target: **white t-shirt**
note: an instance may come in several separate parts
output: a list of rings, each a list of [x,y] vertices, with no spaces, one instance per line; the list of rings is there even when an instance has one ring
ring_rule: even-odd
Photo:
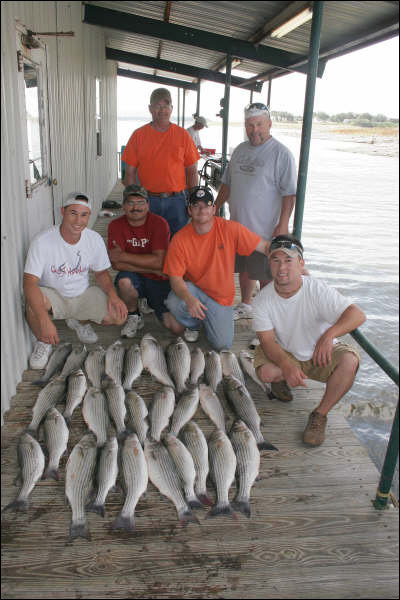
[[[45,231],[41,232],[35,236],[30,245],[26,261],[24,272],[40,278],[39,285],[56,289],[61,295],[69,298],[79,296],[89,287],[89,270],[100,271],[108,269],[111,265],[103,239],[98,233],[86,228],[82,232],[80,240],[75,244],[68,244],[60,234],[60,227],[56,225]]]
[[[252,146],[248,141],[240,144],[234,151],[221,181],[230,187],[229,207],[231,219],[239,222],[265,239],[271,239],[273,231],[279,221],[282,207],[282,197],[296,194],[297,180],[297,174],[295,160],[289,149],[271,136],[265,143],[258,146]]]
[[[264,287],[253,300],[253,319],[252,326],[254,331],[258,332],[274,330],[276,340],[282,348],[292,353],[298,360],[305,361],[312,358],[316,343],[323,333],[338,320],[342,313],[354,302],[343,296],[335,289],[320,280],[307,276],[302,276],[303,285],[295,295],[289,298],[282,298],[276,291],[273,282]]]
[[[187,128],[188,133],[190,134],[193,140],[196,147],[201,146],[199,131],[194,129],[192,125],[191,127]]]

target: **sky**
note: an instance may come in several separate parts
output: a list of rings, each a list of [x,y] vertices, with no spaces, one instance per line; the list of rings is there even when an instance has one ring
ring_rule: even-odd
[[[389,117],[399,118],[399,36],[328,61],[323,78],[317,80],[314,107],[314,112],[325,112],[331,115],[344,112],[383,114]],[[297,116],[303,113],[306,80],[305,75],[295,73],[277,79],[272,82],[270,107],[272,111],[287,111]],[[151,91],[159,86],[148,82],[118,77],[118,116],[136,116],[149,114],[147,108]],[[220,109],[219,100],[224,96],[224,85],[202,81],[200,112],[207,119],[218,120],[216,116]],[[230,108],[230,121],[241,121],[243,117],[243,108],[250,100],[250,92],[231,87]],[[189,118],[196,108],[196,92],[189,91],[186,96],[186,114]],[[253,93],[253,101],[267,102],[268,83],[264,83],[262,93]],[[171,87],[174,109],[173,117],[177,110],[177,88]],[[236,68],[232,74],[243,75]]]

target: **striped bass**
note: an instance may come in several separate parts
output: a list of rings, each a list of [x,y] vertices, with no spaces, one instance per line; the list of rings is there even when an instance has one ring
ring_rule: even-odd
[[[154,394],[150,408],[149,417],[150,415],[150,435],[154,440],[159,441],[162,431],[168,426],[170,418],[174,410],[175,402],[175,395],[173,389],[169,387],[165,387]]]
[[[223,376],[227,376],[231,375],[235,377],[245,386],[245,379],[237,358],[235,354],[229,350],[221,350],[220,354],[222,369]]]
[[[210,470],[216,489],[216,501],[213,507],[208,514],[206,518],[222,514],[229,514],[234,515],[232,508],[229,502],[229,490],[234,480],[236,468],[236,457],[230,441],[226,434],[217,428],[211,435],[208,441]]]
[[[99,347],[94,350],[90,351],[86,359],[84,364],[87,376],[92,386],[97,389],[101,389],[101,381],[105,371],[105,356],[106,352],[103,347]]]
[[[244,370],[261,388],[265,392],[267,392],[267,388],[266,384],[259,379],[254,368],[254,360],[252,356],[245,350],[240,350],[239,356],[240,362]]]
[[[200,404],[202,408],[205,413],[216,426],[219,430],[220,429],[225,432],[226,429],[224,412],[222,406],[218,397],[211,387],[205,384],[200,384],[199,389]]]
[[[63,368],[60,374],[60,377],[68,377],[72,373],[77,370],[81,368],[87,356],[88,352],[85,345],[80,345],[71,351],[67,358]]]
[[[60,403],[65,393],[66,387],[66,382],[65,378],[56,377],[47,384],[40,392],[37,398],[34,406],[32,410],[32,420],[28,427],[28,432],[35,434],[41,422],[44,418],[48,410],[56,406],[56,404]]]
[[[243,421],[238,420],[234,423],[230,432],[230,437],[233,448],[235,452],[237,461],[238,483],[238,487],[234,501],[232,503],[233,508],[241,512],[250,518],[250,491],[259,473],[260,461],[260,455],[255,438],[253,434]]]
[[[88,429],[94,433],[97,439],[97,447],[103,447],[107,439],[107,431],[110,423],[107,405],[107,402],[102,392],[91,386],[87,391],[83,400],[82,415],[87,425]]]
[[[160,442],[153,440],[145,439],[144,452],[148,468],[149,478],[153,484],[160,492],[163,495],[170,499],[175,505],[181,525],[185,526],[190,522],[197,522],[190,508],[186,502],[182,492],[181,482],[172,459],[164,445]]]
[[[50,477],[58,481],[59,479],[59,462],[61,458],[66,451],[69,437],[69,430],[61,413],[53,406],[47,413],[44,423],[44,428],[45,440],[49,455],[48,465],[43,476],[43,479]]]
[[[33,382],[33,385],[44,386],[56,372],[61,370],[64,365],[66,358],[70,353],[72,349],[72,344],[68,342],[64,342],[57,345],[55,349],[52,353],[49,359],[43,376],[39,379]]]
[[[98,486],[96,498],[92,502],[86,506],[87,510],[97,513],[104,517],[105,511],[105,503],[108,493],[115,485],[118,473],[118,444],[117,439],[114,435],[108,438],[104,446],[101,450],[98,466],[97,480]]]
[[[183,488],[185,499],[190,508],[198,508],[202,506],[194,491],[194,484],[196,476],[196,473],[193,459],[189,451],[179,439],[168,433],[164,433],[162,439],[174,463],[177,472],[181,480]]]
[[[209,472],[208,447],[205,437],[202,431],[194,421],[189,421],[181,431],[180,437],[192,456],[196,472],[195,487],[195,491],[196,495],[202,504],[207,505],[212,505],[212,502],[208,496],[206,484],[207,478]]]
[[[68,385],[66,397],[66,406],[63,415],[67,425],[71,424],[72,414],[76,407],[80,405],[87,390],[87,382],[86,377],[81,368],[75,372],[70,374],[68,378]]]
[[[222,380],[222,368],[220,355],[214,350],[205,353],[205,372],[204,370],[206,380],[214,392],[216,391],[219,384]]]
[[[143,365],[140,347],[138,344],[133,344],[125,354],[124,369],[123,387],[125,391],[131,390],[133,382],[141,375],[143,369]]]
[[[118,384],[112,379],[107,376],[103,381],[103,387],[107,400],[108,412],[116,428],[118,440],[124,437],[126,433],[125,419],[126,415],[125,396],[125,392],[122,385]]]
[[[183,393],[177,403],[172,416],[172,421],[170,429],[170,433],[175,436],[177,436],[182,428],[195,414],[199,403],[199,389],[196,387]]]
[[[137,435],[132,433],[125,439],[121,454],[122,473],[124,478],[126,494],[124,504],[117,518],[114,522],[112,528],[115,529],[124,529],[128,531],[134,531],[134,515],[136,506],[142,494],[146,491],[148,484],[148,471],[147,464],[143,450]]]
[[[128,415],[128,425],[131,430],[136,433],[141,444],[143,445],[146,438],[149,427],[148,418],[148,409],[143,399],[135,391],[129,391],[126,395],[125,399]]]
[[[190,376],[190,383],[193,385],[197,385],[200,378],[203,375],[205,367],[205,359],[203,351],[199,348],[195,348],[191,353]]]
[[[4,510],[9,509],[17,511],[27,511],[29,504],[29,496],[36,484],[42,476],[45,464],[45,458],[40,445],[36,439],[32,437],[29,433],[25,432],[20,436],[17,449],[18,461],[20,469],[21,487],[15,500],[6,506]]]
[[[105,356],[105,373],[111,378],[118,384],[121,385],[122,383],[122,375],[125,350],[119,339],[107,348]]]
[[[168,369],[176,386],[177,393],[180,394],[186,389],[186,382],[190,374],[190,367],[191,357],[189,348],[182,338],[178,337],[175,341],[169,344],[166,349],[166,354]]]
[[[69,537],[70,541],[79,536],[90,540],[90,535],[85,508],[90,493],[92,489],[97,456],[96,440],[95,436],[91,434],[87,434],[76,444],[71,453],[67,462],[66,469],[65,492],[72,511],[72,520]]]
[[[166,360],[162,347],[151,334],[145,334],[142,339],[140,344],[142,356],[143,366],[146,369],[153,375],[155,379],[164,385],[176,388],[168,372]]]

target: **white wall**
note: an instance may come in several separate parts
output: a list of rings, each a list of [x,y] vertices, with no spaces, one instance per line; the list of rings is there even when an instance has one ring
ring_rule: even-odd
[[[77,190],[88,193],[94,201],[94,208],[90,225],[92,225],[103,200],[107,197],[117,179],[117,103],[116,64],[105,59],[104,34],[100,28],[82,24],[82,2],[13,2],[3,1],[1,5],[2,55],[1,90],[2,142],[1,179],[2,201],[1,238],[2,252],[1,319],[1,364],[2,368],[1,399],[2,415],[8,408],[17,383],[20,379],[32,349],[30,334],[24,318],[21,303],[23,266],[30,239],[29,240],[24,182],[24,159],[21,133],[23,125],[18,103],[15,17],[31,31],[74,31],[75,37],[41,37],[47,48],[50,137],[53,170],[52,177],[57,179],[58,185],[53,187],[56,222],[60,222],[60,209],[63,197],[71,191]],[[102,79],[102,95],[103,155],[96,157],[95,110],[95,77]]]

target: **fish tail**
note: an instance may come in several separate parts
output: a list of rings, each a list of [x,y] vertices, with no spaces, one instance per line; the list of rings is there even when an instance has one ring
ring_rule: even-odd
[[[72,418],[72,414],[70,415],[64,413],[64,419],[68,428],[70,429],[71,425]]]
[[[234,512],[230,503],[218,503],[213,506],[213,507],[207,514],[205,518],[207,519],[210,518],[221,515],[232,516],[232,518],[236,520],[237,518],[236,514]]]
[[[123,430],[117,433],[117,439],[119,442],[123,442],[128,436],[129,435],[129,431],[126,429]]]
[[[202,508],[202,504],[198,498],[197,496],[193,496],[189,497],[186,497],[187,504],[188,504],[191,509],[193,509]]]
[[[263,440],[262,442],[257,443],[258,449],[261,450],[273,450],[278,451],[278,449],[269,442],[267,440]]]
[[[83,522],[72,522],[70,529],[70,533],[69,538],[70,541],[78,537],[82,537],[90,541],[91,537],[87,521],[86,520]]]
[[[86,506],[86,510],[92,512],[99,514],[104,518],[105,514],[105,508],[104,504],[98,504],[94,502],[91,503],[90,503]]]
[[[32,384],[39,387],[43,387],[47,384],[48,380],[43,379],[40,379],[33,381]]]
[[[240,512],[250,518],[251,514],[250,504],[249,499],[243,498],[242,499],[236,498],[232,503],[232,508],[237,511]]]
[[[202,494],[197,494],[197,496],[201,503],[206,506],[212,506],[213,504],[213,502],[207,494],[208,493],[200,493]]]
[[[56,480],[57,481],[59,481],[59,471],[57,467],[53,467],[49,465],[45,471],[42,477],[42,479],[52,478]]]
[[[12,502],[6,506],[3,510],[3,512],[6,510],[12,510],[16,512],[25,512],[27,511],[29,506],[29,502],[28,498],[24,499],[17,499]]]
[[[197,518],[193,514],[190,508],[185,508],[178,512],[179,519],[182,526],[182,527],[186,527],[190,522],[197,523],[199,523]]]
[[[129,516],[124,516],[120,513],[117,518],[115,520],[112,525],[112,529],[123,529],[130,532],[135,532],[134,517],[133,515]]]
[[[33,428],[29,426],[24,431],[24,433],[28,433],[30,435],[35,439],[37,439],[38,428]]]

